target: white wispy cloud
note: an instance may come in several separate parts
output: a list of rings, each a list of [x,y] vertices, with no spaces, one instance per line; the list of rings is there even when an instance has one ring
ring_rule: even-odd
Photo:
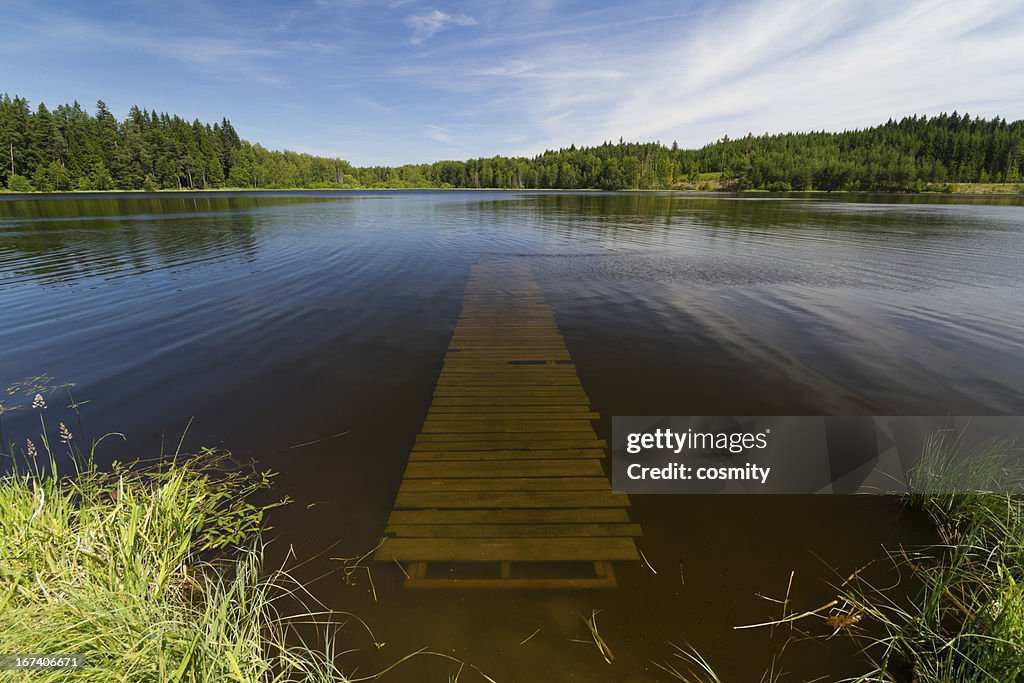
[[[497,59],[455,57],[447,64],[421,66],[416,78],[455,93],[477,92],[476,111],[503,111],[532,124],[535,142],[514,151],[531,153],[569,143],[592,144],[619,138],[677,140],[686,145],[702,145],[723,135],[797,130],[854,128],[883,122],[891,116],[958,110],[980,115],[1024,116],[1024,7],[1021,2],[920,0],[896,4],[878,2],[761,0],[727,7],[711,6],[699,15],[580,36],[536,41],[526,33]]]
[[[313,50],[319,46],[305,42],[289,44],[271,44],[239,36],[215,35],[187,35],[162,33],[159,29],[153,29],[125,23],[103,23],[79,17],[51,15],[45,20],[28,28],[20,43],[12,43],[11,49],[33,50],[42,42],[48,42],[65,50],[93,51],[98,50],[116,50],[156,56],[179,62],[207,75],[235,78],[243,77],[249,80],[266,84],[279,84],[282,80],[271,66],[289,52]]]
[[[450,129],[431,124],[426,124],[427,133],[427,137],[435,141],[447,144],[451,144],[454,140]]]
[[[187,13],[165,3],[135,2],[136,12],[86,12],[55,0],[7,0],[3,15],[10,29],[0,43],[6,88],[34,99],[101,94],[108,100],[231,116],[244,134],[269,146],[315,149],[368,164],[534,153],[571,144],[586,145],[622,138],[699,146],[725,135],[862,127],[905,115],[957,110],[979,116],[1024,117],[1024,0],[737,0],[727,3],[710,0],[597,0],[581,3],[535,0],[388,0],[315,0],[291,4],[257,3],[249,13],[232,14],[215,0],[187,0]],[[137,61],[146,67],[122,72],[116,67]],[[294,105],[289,116],[280,115],[276,102]]]
[[[469,26],[477,24],[477,20],[471,16],[463,14],[449,14],[440,10],[435,9],[421,14],[414,14],[406,17],[405,23],[413,32],[409,42],[419,45],[425,42],[439,32],[451,26]]]

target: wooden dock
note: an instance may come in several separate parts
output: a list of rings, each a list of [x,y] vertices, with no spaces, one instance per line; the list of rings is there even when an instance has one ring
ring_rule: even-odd
[[[507,588],[587,588],[616,586],[611,561],[639,559],[633,537],[641,535],[640,526],[629,522],[627,495],[613,494],[601,463],[607,444],[594,433],[591,421],[596,419],[554,318],[527,263],[485,262],[472,266],[462,308],[422,430],[416,440],[376,560],[403,563],[408,587]]]

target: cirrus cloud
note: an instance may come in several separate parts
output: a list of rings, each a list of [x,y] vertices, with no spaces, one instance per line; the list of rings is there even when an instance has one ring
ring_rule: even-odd
[[[451,26],[469,26],[477,24],[477,20],[471,16],[463,14],[449,14],[440,10],[434,9],[428,12],[406,16],[405,24],[414,32],[409,41],[417,45],[422,44],[441,31]]]

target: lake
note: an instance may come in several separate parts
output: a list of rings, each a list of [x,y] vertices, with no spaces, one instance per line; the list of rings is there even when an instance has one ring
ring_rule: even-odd
[[[882,553],[882,545],[928,541],[928,527],[888,497],[634,496],[631,517],[645,529],[639,544],[655,573],[640,562],[619,567],[619,588],[611,591],[406,591],[398,566],[372,565],[376,603],[363,573],[347,586],[333,558],[359,556],[377,545],[414,440],[423,421],[459,311],[470,266],[484,259],[528,264],[555,316],[595,412],[598,435],[609,438],[612,415],[1020,415],[1024,401],[1024,197],[879,196],[380,191],[345,192],[89,195],[0,199],[0,388],[42,375],[39,385],[75,385],[47,393],[50,406],[82,438],[121,431],[126,443],[107,442],[100,459],[147,457],[174,450],[189,422],[184,447],[221,446],[279,472],[275,493],[295,501],[271,514],[274,561],[292,548],[325,605],[356,613],[373,628],[379,649],[356,624],[341,632],[346,666],[368,675],[423,647],[471,662],[499,682],[547,680],[670,680],[651,663],[670,660],[671,644],[693,643],[726,680],[758,680],[788,633],[731,628],[779,617],[779,607],[757,595],[781,598],[794,571],[792,603],[811,610],[834,596],[828,586]],[[860,672],[849,638],[791,643],[779,663],[796,680]],[[384,680],[436,681],[458,668],[444,658],[423,656],[403,664]],[[594,610],[615,662],[604,663],[577,616]],[[38,429],[30,410],[3,413],[3,431],[22,440]],[[32,400],[22,390],[3,398],[8,409]],[[806,623],[808,633],[828,635],[821,622]],[[64,406],[80,402],[81,421]]]

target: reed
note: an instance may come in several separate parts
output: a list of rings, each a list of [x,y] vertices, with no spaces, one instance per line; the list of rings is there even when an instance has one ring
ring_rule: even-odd
[[[269,475],[233,465],[227,453],[205,450],[194,456],[176,456],[168,462],[114,466],[113,471],[100,471],[76,447],[70,430],[65,425],[56,437],[24,442],[18,466],[0,478],[0,654],[72,655],[84,658],[84,667],[76,673],[33,671],[32,681],[154,681],[263,683],[348,680],[334,665],[334,641],[327,626],[318,648],[307,647],[296,631],[300,623],[330,624],[329,615],[319,610],[285,611],[308,593],[284,571],[266,569],[259,531],[266,508],[249,503],[250,494],[269,485]],[[72,472],[59,473],[55,453],[59,439],[73,462]]]
[[[807,635],[825,640],[844,635],[859,640],[870,667],[861,675],[843,680],[859,683],[1005,683],[1024,680],[1024,496],[1024,459],[1017,441],[1009,439],[971,440],[962,431],[944,430],[931,435],[910,478],[910,492],[903,498],[907,508],[929,515],[940,541],[924,548],[897,548],[886,553],[901,579],[885,588],[872,583],[861,567],[837,586],[837,598],[809,611],[790,610],[791,575],[784,599],[771,601],[782,605],[782,616],[777,620],[733,627],[737,629],[775,628],[806,621],[823,623],[825,630],[811,630]],[[692,683],[717,683],[720,679],[710,663],[692,646],[674,646],[673,661],[653,663],[675,679]],[[781,650],[761,681],[779,681],[783,675],[777,668]]]
[[[841,597],[861,613],[865,627],[856,637],[862,638],[873,668],[857,681],[912,680],[921,683],[963,683],[1024,680],[1024,500],[1016,493],[1024,481],[1019,451],[1013,441],[995,440],[970,443],[957,433],[945,432],[930,439],[912,476],[908,506],[928,514],[938,532],[941,542],[927,548],[894,550],[889,556],[904,577],[918,587],[912,600],[901,597],[906,592],[872,586],[859,578],[842,587]]]

